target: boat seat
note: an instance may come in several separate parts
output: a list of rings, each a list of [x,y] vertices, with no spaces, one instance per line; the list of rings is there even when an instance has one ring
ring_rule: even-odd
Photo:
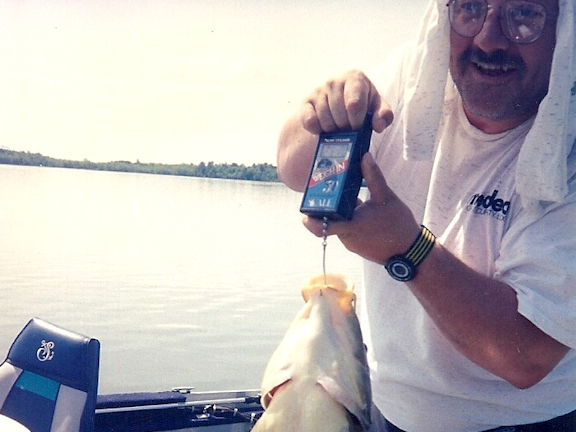
[[[0,413],[17,421],[33,432],[93,432],[98,380],[100,344],[98,340],[69,331],[34,317],[26,325],[14,341],[5,360],[0,366]]]

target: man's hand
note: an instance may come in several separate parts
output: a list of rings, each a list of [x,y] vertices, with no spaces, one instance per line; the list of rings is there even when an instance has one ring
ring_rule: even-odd
[[[369,152],[362,159],[362,172],[371,196],[366,202],[358,204],[351,221],[338,221],[330,222],[328,228],[328,235],[337,235],[347,249],[369,260],[382,264],[394,255],[404,253],[410,246],[412,241],[418,236],[420,229],[410,210],[396,195],[388,186],[382,173]],[[323,224],[321,220],[305,216],[304,224],[311,232],[318,236],[323,236]]]
[[[280,135],[277,158],[278,174],[281,181],[294,190],[300,191],[304,190],[317,143],[318,136],[322,131],[329,132],[339,129],[357,129],[361,127],[367,112],[373,112],[372,126],[375,132],[382,132],[393,120],[393,115],[387,103],[385,103],[370,80],[361,71],[351,71],[336,79],[333,79],[315,90],[303,103],[298,113],[287,121]]]
[[[381,132],[393,121],[393,114],[388,105],[382,101],[381,97],[372,83],[363,72],[352,70],[338,78],[330,80],[322,86],[318,88],[304,101],[300,114],[300,118],[303,128],[313,134],[318,134],[324,131],[329,132],[340,129],[359,129],[362,125],[367,112],[373,112],[372,128],[377,132]]]

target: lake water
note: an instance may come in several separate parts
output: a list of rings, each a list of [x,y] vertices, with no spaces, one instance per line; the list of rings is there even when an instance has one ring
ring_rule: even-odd
[[[301,195],[280,184],[48,168],[0,165],[0,359],[5,356],[14,337],[29,319],[36,316],[72,330],[98,338],[101,342],[100,393],[166,390],[176,386],[194,386],[197,390],[258,389],[265,364],[301,305],[300,288],[307,278],[322,271],[322,242],[303,227],[299,210]],[[336,238],[328,239],[327,271],[351,274],[360,290],[361,261],[345,249]]]

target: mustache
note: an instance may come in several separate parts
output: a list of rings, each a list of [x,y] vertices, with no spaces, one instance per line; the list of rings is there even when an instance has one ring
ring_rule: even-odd
[[[518,56],[512,55],[502,49],[489,54],[477,48],[470,48],[461,55],[459,60],[462,67],[469,65],[470,63],[479,64],[487,64],[504,69],[515,69],[522,72],[526,69],[526,65],[522,59]]]

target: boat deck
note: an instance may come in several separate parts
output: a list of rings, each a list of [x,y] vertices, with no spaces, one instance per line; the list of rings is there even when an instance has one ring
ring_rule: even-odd
[[[95,432],[163,432],[174,431],[183,432],[187,431],[200,432],[248,432],[263,412],[260,403],[259,390],[208,392],[193,392],[188,389],[175,389],[167,392],[99,395],[96,409]]]

